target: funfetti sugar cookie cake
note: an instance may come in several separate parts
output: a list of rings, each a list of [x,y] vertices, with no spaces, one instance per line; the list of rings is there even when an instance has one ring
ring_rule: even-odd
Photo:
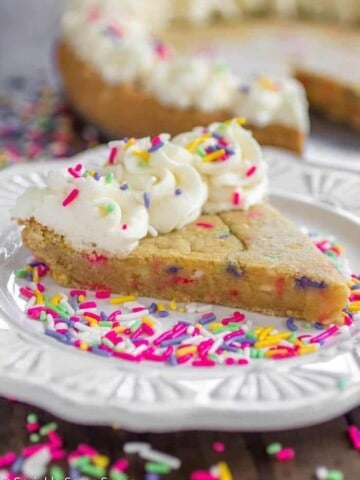
[[[62,17],[62,35],[57,48],[57,63],[65,92],[75,110],[109,135],[142,137],[149,135],[154,136],[160,131],[166,131],[173,135],[191,129],[197,125],[204,125],[236,116],[246,116],[248,127],[261,144],[278,146],[301,152],[307,135],[309,126],[306,96],[301,84],[290,78],[270,78],[263,76],[239,78],[226,65],[198,56],[189,57],[176,52],[156,38],[152,32],[155,23],[150,13],[147,20],[125,0],[79,0],[70,2]]]
[[[266,168],[260,147],[251,134],[235,119],[224,123],[215,123],[205,128],[200,127],[172,138],[167,134],[139,139],[132,138],[111,143],[107,162],[98,171],[88,170],[85,165],[77,164],[64,172],[56,171],[49,173],[45,188],[30,188],[18,200],[13,212],[14,219],[23,226],[22,237],[25,245],[42,261],[49,265],[53,278],[64,286],[106,290],[123,294],[136,294],[184,302],[199,301],[243,308],[270,314],[287,315],[325,323],[341,321],[341,310],[347,305],[348,291],[346,281],[307,237],[266,202],[267,180]]]

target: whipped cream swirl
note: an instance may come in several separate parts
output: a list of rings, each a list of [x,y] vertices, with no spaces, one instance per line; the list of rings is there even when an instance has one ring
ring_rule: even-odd
[[[90,175],[74,178],[68,173],[60,171],[53,171],[48,174],[45,188],[33,187],[27,190],[18,200],[12,212],[13,217],[20,220],[34,219],[43,225],[66,237],[73,247],[85,252],[97,249],[120,256],[126,256],[137,246],[140,239],[147,235],[148,225],[148,213],[146,208],[136,200],[131,190],[121,190],[119,184],[112,176]]]
[[[150,233],[166,233],[190,223],[200,215],[202,207],[207,197],[207,188],[200,175],[192,165],[192,154],[185,149],[170,142],[169,135],[164,134],[153,138],[145,138],[137,140],[114,142],[110,144],[114,157],[112,164],[108,165],[107,169],[113,170],[118,180],[131,187],[139,200],[148,208]]]
[[[204,213],[217,213],[225,210],[242,209],[247,209],[251,206],[262,201],[267,191],[267,177],[266,165],[263,159],[261,149],[251,133],[240,126],[241,120],[236,119],[223,123],[214,123],[207,128],[197,127],[193,131],[176,136],[172,142],[187,148],[194,156],[194,165],[208,185],[208,198],[203,208]]]

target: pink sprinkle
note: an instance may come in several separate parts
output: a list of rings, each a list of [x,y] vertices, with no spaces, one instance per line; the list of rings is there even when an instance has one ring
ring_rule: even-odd
[[[73,168],[69,167],[68,169],[68,173],[74,178],[80,178],[80,177],[79,173],[74,170]]]
[[[234,365],[235,363],[235,359],[231,357],[227,357],[225,361],[226,364],[229,365]]]
[[[197,222],[196,225],[197,226],[208,229],[210,229],[214,228],[214,224],[206,222]]]
[[[225,448],[225,446],[222,442],[216,441],[218,442],[214,442],[213,447],[214,451],[218,453],[220,453],[224,452]]]
[[[334,325],[332,326],[323,332],[316,336],[311,338],[310,341],[310,343],[314,343],[322,341],[330,337],[335,335],[339,331],[339,327],[336,325]]]
[[[214,340],[210,338],[210,339],[202,341],[198,346],[198,352],[200,357],[205,357],[214,343]]]
[[[240,203],[241,198],[239,192],[234,191],[232,201],[233,205],[237,206],[241,204]]]
[[[127,230],[128,229],[128,225],[127,224],[123,224],[122,226],[122,230]]]
[[[356,293],[352,294],[349,298],[349,301],[356,301],[360,300],[360,293]]]
[[[139,356],[135,356],[131,354],[124,352],[116,352],[115,351],[114,356],[122,359],[125,360],[133,362],[138,362],[140,361],[140,357]]]
[[[349,437],[353,448],[357,450],[360,450],[360,431],[355,425],[351,425],[348,429],[348,435]]]
[[[111,294],[110,291],[98,291],[95,293],[95,297],[99,299],[105,299],[109,298]]]
[[[114,164],[115,160],[118,150],[118,148],[116,147],[112,147],[110,153],[108,163],[110,164]]]
[[[84,302],[79,305],[79,309],[88,309],[95,308],[97,307],[97,303],[93,301],[87,301],[89,302]]]
[[[237,330],[225,335],[224,337],[224,341],[226,341],[238,336],[246,334],[244,333],[246,332],[242,329],[238,329],[240,330]]]
[[[196,472],[192,472],[191,475],[190,480],[219,480],[218,477],[214,477],[212,474],[206,471],[194,471]]]
[[[165,362],[169,359],[172,354],[174,349],[172,346],[168,346],[164,352],[160,354],[156,354],[153,347],[151,347],[144,351],[140,356],[141,359],[151,360],[152,361]]]
[[[192,366],[195,367],[213,367],[217,364],[212,360],[211,360],[203,358],[202,359],[196,360],[192,362]]]
[[[78,296],[86,296],[86,291],[84,290],[70,290],[70,295],[71,297]]]
[[[74,188],[63,201],[62,204],[63,207],[65,207],[72,203],[78,196],[79,194],[80,193],[78,189]]]
[[[122,342],[123,340],[123,339],[118,333],[114,331],[110,331],[104,336],[114,345],[116,345]]]
[[[82,170],[83,166],[83,165],[79,163],[80,164],[77,164],[74,168],[74,169],[76,172],[80,172]]]
[[[26,427],[28,432],[31,433],[37,432],[39,430],[40,426],[39,424],[35,422],[36,423],[28,423]]]
[[[133,309],[132,307],[132,312],[135,313],[140,312],[145,310],[145,308],[143,307],[134,307]]]
[[[249,364],[249,360],[245,358],[241,359],[239,359],[238,362],[239,365],[247,365]]]
[[[33,445],[25,447],[22,451],[22,456],[27,457],[25,458],[29,457],[33,455],[44,448],[48,448],[50,445],[47,443],[43,443],[41,444]]]
[[[249,168],[246,172],[246,176],[248,177],[252,175],[256,172],[257,168],[256,166],[253,166]]]
[[[291,448],[284,448],[275,455],[277,460],[281,462],[283,462],[291,460],[295,457],[295,451]]]
[[[38,283],[37,286],[38,291],[41,293],[43,293],[45,291],[45,287],[42,283]]]
[[[85,455],[93,456],[98,454],[98,451],[92,447],[87,444],[80,444],[77,449],[80,454]]]
[[[63,443],[61,438],[57,433],[56,431],[50,431],[47,436],[51,444],[51,449],[56,449],[62,447],[62,443]]]
[[[27,298],[30,298],[34,296],[34,294],[30,288],[25,287],[21,287],[19,291],[21,295]]]
[[[160,136],[155,136],[151,141],[152,145],[155,146],[161,143],[162,143]]]
[[[62,460],[63,459],[66,457],[66,452],[63,450],[56,450],[52,452],[51,453],[51,459],[54,461]]]
[[[113,321],[115,320],[117,316],[122,314],[122,311],[120,310],[116,310],[114,311],[109,315],[108,319],[109,321]]]
[[[127,459],[123,458],[124,459],[119,459],[112,467],[111,469],[117,470],[121,472],[125,472],[128,469],[129,463]]]
[[[33,306],[35,307],[31,307],[26,311],[27,315],[34,319],[39,319],[40,317],[41,312],[45,311],[45,307],[41,306]]]
[[[0,457],[0,468],[8,467],[12,465],[15,461],[17,457],[15,453],[13,452],[8,452],[2,457]]]

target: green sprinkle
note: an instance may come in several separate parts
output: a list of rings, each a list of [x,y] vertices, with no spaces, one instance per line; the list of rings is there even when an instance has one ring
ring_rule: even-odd
[[[114,344],[108,339],[105,337],[104,336],[101,340],[101,343],[109,348],[114,348]]]
[[[145,465],[145,471],[151,473],[156,473],[163,474],[170,473],[171,469],[172,468],[168,465],[163,463],[155,462],[147,462]]]
[[[258,349],[258,353],[257,358],[264,358],[265,356],[265,350],[261,349]]]
[[[34,433],[32,433],[29,438],[30,438],[30,442],[32,443],[36,443],[40,441],[40,436],[38,434]]]
[[[110,472],[110,476],[111,480],[128,480],[128,476],[124,473],[115,470],[111,470]]]
[[[110,183],[114,180],[114,174],[111,172],[107,174],[105,178],[105,183],[109,184]]]
[[[50,468],[50,478],[54,480],[64,480],[65,478],[64,472],[61,467],[57,466],[54,466]]]
[[[288,340],[289,342],[294,343],[297,339],[297,335],[296,333],[292,333]]]
[[[249,331],[245,333],[245,338],[248,339],[256,340],[257,338],[257,337],[253,332]]]
[[[258,359],[258,349],[254,348],[250,348],[250,358],[256,359],[257,357]]]
[[[348,385],[348,382],[346,378],[344,377],[340,377],[337,382],[337,388],[342,391],[346,389]]]
[[[29,272],[28,270],[24,269],[20,269],[15,272],[16,279],[17,278],[22,278],[26,277]]]
[[[344,475],[341,471],[337,470],[330,470],[327,475],[326,480],[342,480],[344,479]]]
[[[106,212],[110,214],[111,213],[115,210],[116,207],[115,206],[113,203],[109,203],[106,207]]]
[[[142,324],[142,321],[141,320],[137,320],[130,328],[130,331],[133,332],[137,330]]]
[[[45,425],[40,429],[40,433],[42,436],[46,436],[49,432],[57,430],[58,426],[59,425],[55,422],[50,422],[49,424]]]
[[[228,330],[233,331],[235,331],[239,329],[239,323],[231,322],[227,325]]]
[[[207,155],[203,148],[202,147],[198,147],[196,150],[196,152],[199,156],[204,157]]]
[[[139,159],[138,165],[143,168],[148,167],[148,162],[146,160],[142,159],[140,161]]]
[[[41,322],[47,322],[47,316],[45,311],[42,311],[40,314],[39,318]]]
[[[310,329],[312,328],[312,324],[309,322],[305,322],[304,324],[304,328],[306,329]]]
[[[57,305],[57,306],[52,304],[52,303],[46,301],[45,304],[46,307],[50,308],[58,313],[61,318],[65,319],[69,319],[70,315],[64,312],[63,309],[65,307],[59,308],[61,306]]]
[[[208,357],[212,360],[216,362],[220,361],[219,360],[219,356],[215,353],[210,353],[212,354],[208,354]]]
[[[70,461],[71,466],[81,469],[82,468],[90,462],[90,457],[86,455],[83,456]]]
[[[89,176],[89,172],[87,171],[85,171],[82,176],[84,177],[82,178],[87,178]]]
[[[38,418],[36,414],[32,413],[30,413],[27,417],[27,423],[36,423],[38,420]]]
[[[103,320],[105,321],[100,321],[98,322],[98,326],[107,327],[112,327],[112,322],[108,321]]]
[[[282,450],[282,444],[278,442],[275,442],[270,444],[266,447],[266,451],[268,455],[274,455],[280,451]]]
[[[226,327],[222,326],[223,327],[218,327],[212,330],[212,333],[215,334],[221,333],[230,330]]]
[[[81,472],[90,476],[92,476],[96,478],[101,478],[105,476],[106,474],[106,469],[102,467],[98,467],[98,466],[87,463],[88,464],[84,464],[84,466],[80,468]]]

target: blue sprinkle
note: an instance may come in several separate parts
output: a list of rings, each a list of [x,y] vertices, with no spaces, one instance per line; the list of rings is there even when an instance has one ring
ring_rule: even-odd
[[[237,270],[239,269],[234,265],[229,263],[227,266],[225,271],[230,274],[236,278],[241,278],[244,274],[245,273],[241,270]]]
[[[101,177],[101,175],[97,172],[95,172],[94,177],[93,176],[94,180],[99,181]]]
[[[314,326],[317,330],[323,330],[324,328],[325,327],[321,324],[322,323],[316,322],[315,321]]]
[[[162,142],[160,142],[156,144],[151,146],[148,150],[149,153],[152,153],[158,150],[162,147],[163,147],[164,143]]]
[[[200,318],[198,321],[199,324],[202,325],[206,325],[216,320],[216,315],[214,314],[212,315],[210,317],[210,315],[204,318]]]
[[[232,155],[236,152],[234,150],[228,147],[225,147],[225,151],[228,155]]]
[[[144,203],[145,206],[148,210],[150,207],[150,198],[149,193],[145,192],[143,195]]]
[[[302,277],[295,279],[295,284],[296,288],[313,288],[322,289],[326,288],[326,283],[323,281],[319,282],[312,280],[306,276],[302,276]]]
[[[178,187],[175,191],[175,195],[178,196],[182,194],[182,190],[179,188]]]
[[[157,307],[156,303],[151,303],[151,304],[148,308],[149,313],[152,314],[156,312],[157,311]]]
[[[176,366],[177,364],[177,360],[175,355],[171,355],[167,361],[168,364],[172,366]]]
[[[351,290],[360,290],[360,284],[357,284],[353,286],[352,285]]]
[[[98,347],[92,347],[91,350],[91,352],[97,355],[107,357],[111,356],[111,353],[102,349],[101,349]]]
[[[124,191],[128,189],[128,184],[124,183],[124,184],[120,186],[120,189]]]
[[[244,334],[240,334],[238,335],[233,337],[225,341],[225,344],[231,344],[231,343],[240,341],[240,342],[244,341],[248,342],[249,339],[246,338]],[[254,340],[254,344],[256,341],[258,340]]]
[[[25,458],[20,456],[21,457],[18,457],[12,465],[11,467],[11,471],[14,473],[18,473],[22,472],[22,468],[24,463],[26,459]]]
[[[226,351],[233,352],[238,352],[239,350],[239,348],[235,347],[233,347],[225,343],[224,343],[222,344],[221,344],[219,348]]]
[[[185,340],[186,340],[192,336],[187,334],[185,335],[184,335],[166,340],[163,341],[160,345],[160,347],[165,347],[178,344]]]
[[[212,137],[217,139],[219,140],[223,139],[223,136],[220,134],[216,132],[213,132],[212,135]]]
[[[68,343],[68,339],[67,336],[53,330],[46,328],[45,330],[45,334],[63,343]]]
[[[147,473],[145,477],[145,480],[161,480],[161,478],[159,474],[155,473]]]
[[[101,311],[100,313],[100,317],[102,321],[107,321],[108,319],[108,317],[104,311]]]
[[[298,330],[298,327],[294,324],[295,321],[293,317],[289,317],[286,322],[287,327],[290,331],[294,332]]]
[[[161,310],[163,311],[159,311],[158,314],[160,318],[166,317],[169,316],[169,312],[165,310]]]
[[[81,476],[81,475],[79,470],[73,467],[70,467],[69,472],[69,477],[73,480],[78,480]]]
[[[169,274],[174,274],[178,273],[181,269],[181,267],[175,265],[171,265],[173,266],[170,266],[166,268],[166,272]]]

